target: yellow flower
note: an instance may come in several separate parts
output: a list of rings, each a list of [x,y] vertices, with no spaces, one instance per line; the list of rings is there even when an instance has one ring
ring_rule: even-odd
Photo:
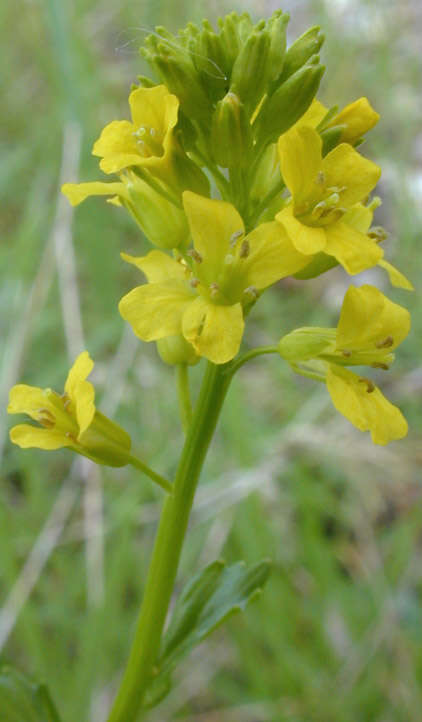
[[[164,85],[160,85],[150,88],[138,88],[130,93],[129,102],[132,118],[132,122],[125,120],[112,122],[105,127],[93,148],[93,154],[101,157],[100,168],[106,173],[117,173],[124,169],[139,166],[147,169],[164,180],[168,179],[170,160],[173,138],[173,130],[177,122],[179,102],[176,96],[170,93]]]
[[[372,107],[366,97],[362,97],[347,105],[339,112],[335,114],[322,126],[324,130],[331,128],[341,128],[339,142],[349,143],[353,145],[378,123],[380,116]],[[322,122],[327,115],[328,109],[319,100],[314,99],[310,107],[298,122],[294,125],[295,128],[305,125],[317,128]]]
[[[392,351],[404,340],[410,329],[410,317],[407,310],[391,301],[375,287],[365,285],[359,288],[350,287],[345,296],[337,329],[304,328],[295,330],[280,340],[279,349],[281,356],[287,360],[297,372],[325,381],[334,406],[361,431],[370,431],[374,443],[384,445],[392,440],[401,438],[407,434],[407,423],[399,409],[390,403],[372,381],[345,368],[352,365],[369,365],[376,368],[388,369],[394,358]]]
[[[343,220],[348,210],[367,196],[376,184],[380,176],[380,167],[363,157],[348,144],[342,143],[322,159],[322,142],[318,133],[310,127],[302,126],[288,132],[279,139],[280,166],[284,180],[292,195],[291,203],[275,216],[299,252],[311,256],[321,251],[336,258],[350,274],[355,274],[373,266],[382,258],[383,252],[376,243],[369,242],[367,235],[356,230]]]
[[[130,456],[131,440],[127,433],[95,408],[94,400],[95,394],[93,385],[85,379],[91,372],[94,364],[86,350],[78,356],[68,374],[63,395],[48,388],[43,389],[22,384],[17,385],[11,388],[8,409],[9,414],[23,413],[28,415],[42,427],[21,423],[10,430],[11,441],[23,448],[35,447],[48,450],[68,447],[100,464],[119,466],[127,464]]]
[[[74,207],[90,196],[112,196],[107,200],[115,205],[123,206],[128,210],[147,238],[159,248],[172,249],[184,244],[188,241],[189,231],[184,210],[168,200],[144,181],[136,176],[132,171],[126,171],[121,174],[121,182],[89,182],[77,184],[63,184],[62,191]]]
[[[297,251],[277,222],[262,224],[246,236],[242,219],[233,205],[223,201],[209,199],[187,191],[183,195],[184,206],[195,246],[178,261],[158,251],[152,251],[146,257],[134,258],[123,254],[124,259],[134,264],[144,272],[149,283],[134,289],[120,300],[119,309],[122,317],[130,322],[137,336],[147,342],[181,334],[192,345],[198,355],[203,356],[218,364],[231,360],[238,352],[244,329],[243,310],[257,299],[260,291],[278,280],[299,270],[308,262],[307,258]]]

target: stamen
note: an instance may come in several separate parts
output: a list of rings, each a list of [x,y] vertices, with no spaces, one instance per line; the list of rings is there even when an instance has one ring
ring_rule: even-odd
[[[388,364],[380,362],[375,362],[371,364],[372,369],[373,368],[377,368],[385,370],[389,370],[389,368]]]
[[[319,219],[327,208],[327,205],[325,201],[321,201],[315,205],[311,213],[311,214],[315,219]]]
[[[242,243],[240,249],[239,258],[243,259],[248,257],[250,250],[250,246],[249,242],[245,239]]]
[[[375,343],[375,347],[379,349],[391,347],[394,343],[394,338],[390,335],[383,340]]]
[[[55,419],[53,420],[49,418],[44,416],[39,416],[38,421],[43,427],[48,428],[46,429],[53,428],[56,424]]]
[[[196,263],[202,263],[203,259],[201,255],[196,249],[192,248],[187,251],[187,255],[191,257]]]
[[[235,260],[234,256],[231,254],[227,254],[224,260],[225,265],[232,265]]]
[[[319,171],[317,175],[317,183],[321,185],[322,185],[325,183],[326,177],[325,179],[325,174],[321,171]]]
[[[200,284],[200,280],[197,278],[192,278],[190,281],[190,286],[193,288],[198,288],[196,287]]]
[[[235,246],[239,238],[243,235],[244,231],[242,230],[238,230],[231,235],[230,242],[230,246],[233,247]]]
[[[371,393],[375,390],[375,386],[371,380],[367,378],[363,377],[359,379],[360,384],[361,383],[365,383],[367,386],[367,390],[366,388],[367,393]]]
[[[211,283],[209,287],[210,289],[211,295],[214,299],[217,296],[220,290],[220,289],[217,283],[213,282],[215,283]]]
[[[37,414],[38,413],[42,416],[48,421],[55,423],[55,417],[53,413],[47,408],[41,408],[37,410]]]
[[[388,236],[388,233],[383,227],[379,226],[374,226],[369,229],[368,234],[369,238],[377,242],[381,242],[385,240]]]
[[[243,292],[244,295],[251,296],[252,300],[256,300],[258,297],[258,292],[257,288],[253,286],[248,286],[250,287],[245,288]]]
[[[351,357],[352,353],[351,351],[343,349],[342,351],[341,349],[341,353],[344,357],[348,358]]]

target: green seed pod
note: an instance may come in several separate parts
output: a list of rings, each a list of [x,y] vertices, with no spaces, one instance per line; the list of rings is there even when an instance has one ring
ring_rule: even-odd
[[[217,164],[225,168],[244,166],[247,160],[247,154],[251,146],[251,127],[244,106],[233,92],[229,92],[217,105],[212,118],[211,141],[212,153]]]

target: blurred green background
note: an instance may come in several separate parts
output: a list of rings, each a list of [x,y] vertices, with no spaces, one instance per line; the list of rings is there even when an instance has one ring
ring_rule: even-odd
[[[327,104],[345,104],[365,94],[383,117],[361,150],[384,168],[378,191],[384,201],[375,221],[389,229],[388,256],[417,286],[413,294],[391,289],[380,271],[366,272],[362,280],[374,283],[413,312],[413,329],[390,372],[382,378],[384,391],[403,409],[410,423],[409,437],[382,450],[335,413],[324,387],[296,376],[277,358],[265,357],[245,367],[234,382],[202,480],[179,576],[181,586],[193,570],[222,555],[226,560],[272,558],[275,569],[262,597],[241,617],[233,619],[180,667],[174,691],[151,716],[152,721],[217,722],[419,722],[422,718],[422,521],[420,424],[422,316],[420,312],[422,160],[420,34],[422,30],[422,10],[418,0],[304,0],[284,2],[283,9],[291,12],[289,40],[319,23],[327,36],[322,55],[327,69],[318,98]],[[20,451],[8,442],[7,393],[16,381],[61,389],[71,360],[85,346],[97,362],[94,375],[100,408],[128,428],[141,455],[164,474],[172,475],[182,441],[172,371],[158,360],[154,345],[137,342],[116,311],[119,298],[138,282],[139,275],[119,259],[121,249],[141,255],[149,246],[125,212],[91,198],[73,213],[58,191],[63,181],[101,179],[96,160],[89,151],[104,124],[127,116],[127,94],[138,73],[147,72],[136,51],[149,28],[162,23],[174,31],[189,21],[248,9],[256,19],[277,9],[275,2],[193,2],[189,0],[8,0],[0,5],[2,114],[1,120],[0,353],[0,659],[48,682],[65,722],[103,722],[126,658],[160,506],[161,492],[130,469],[113,470],[76,463],[69,452]],[[297,325],[334,325],[349,279],[338,269],[311,283],[284,281],[264,297],[252,315],[245,345],[270,344]],[[198,381],[202,366],[193,370],[193,383]]]

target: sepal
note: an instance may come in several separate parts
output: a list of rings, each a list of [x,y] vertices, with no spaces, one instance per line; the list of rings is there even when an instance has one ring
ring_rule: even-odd
[[[234,92],[229,92],[217,105],[212,118],[211,141],[212,153],[217,164],[224,168],[241,167],[247,163],[247,155],[251,147],[251,129],[244,105]]]

